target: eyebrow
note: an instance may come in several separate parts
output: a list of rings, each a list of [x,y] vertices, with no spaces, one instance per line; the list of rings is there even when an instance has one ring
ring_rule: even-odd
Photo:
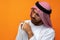
[[[38,13],[34,11],[34,14],[35,12],[38,17],[40,15]]]
[[[34,13],[36,13],[37,16],[39,16],[37,12],[36,12],[33,10],[37,8],[30,8],[32,9]]]

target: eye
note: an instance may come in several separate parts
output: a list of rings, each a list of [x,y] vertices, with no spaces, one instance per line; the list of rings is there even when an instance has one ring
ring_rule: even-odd
[[[39,16],[37,12],[36,14],[38,16]]]

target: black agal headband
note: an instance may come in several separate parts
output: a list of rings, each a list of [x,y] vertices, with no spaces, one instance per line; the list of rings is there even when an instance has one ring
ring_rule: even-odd
[[[36,2],[35,5],[41,10],[47,14],[50,14],[51,12],[51,10],[48,10],[42,7],[39,3],[40,2]]]

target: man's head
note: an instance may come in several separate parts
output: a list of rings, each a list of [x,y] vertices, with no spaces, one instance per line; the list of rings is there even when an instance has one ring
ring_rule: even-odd
[[[50,19],[51,8],[49,4],[46,2],[37,2],[36,1],[35,6],[34,5],[31,9],[31,16],[30,14],[31,18],[31,21],[34,22],[32,23],[37,25],[38,24],[42,24],[42,23],[47,26],[51,26]]]
[[[31,21],[36,25],[37,25],[42,22],[42,21],[38,13],[38,10],[35,8],[30,9],[32,10],[31,15]]]

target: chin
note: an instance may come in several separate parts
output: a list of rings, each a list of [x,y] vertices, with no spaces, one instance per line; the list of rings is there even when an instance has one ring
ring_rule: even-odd
[[[42,23],[42,20],[39,21],[35,20],[31,20],[31,22],[35,25],[39,25],[39,23]]]
[[[31,20],[31,21],[34,25],[38,25],[38,22],[34,20]]]

